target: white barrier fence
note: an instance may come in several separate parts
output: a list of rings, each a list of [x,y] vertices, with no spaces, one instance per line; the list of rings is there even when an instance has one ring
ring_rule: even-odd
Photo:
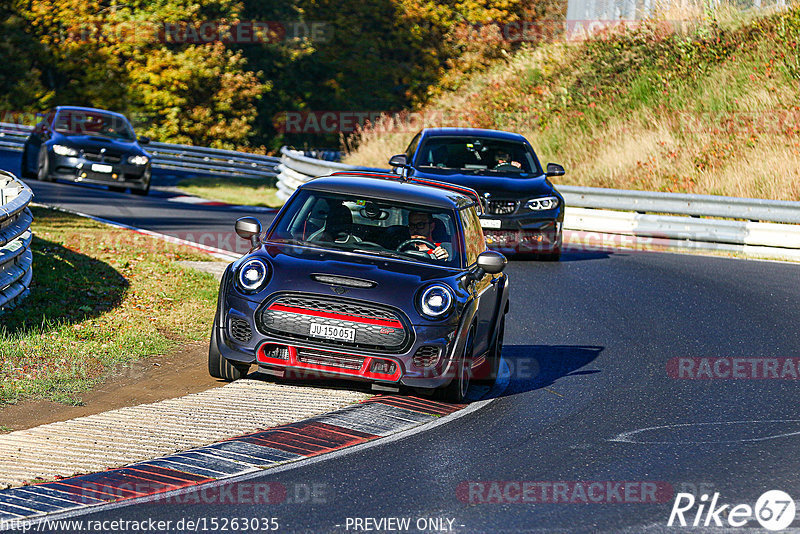
[[[153,158],[153,165],[158,168],[205,174],[261,179],[273,178],[276,173],[275,168],[280,160],[276,157],[226,150],[167,143],[151,142],[143,147]],[[32,130],[30,126],[0,123],[0,148],[8,150],[21,151],[24,143]]]
[[[0,311],[13,307],[27,295],[32,278],[32,254],[30,247],[32,236],[30,228],[33,218],[28,206],[33,196],[30,188],[9,172],[0,170]]]
[[[747,255],[780,259],[800,260],[800,212],[800,202],[623,190],[569,186],[557,186],[564,197],[567,206],[564,223],[566,245],[588,246],[587,233],[597,234],[597,238],[588,239],[595,243],[615,243],[622,247],[636,248],[636,242],[619,237],[645,238],[639,242],[655,243],[654,248],[673,250],[713,250],[742,253]],[[286,200],[299,185],[316,176],[321,176],[342,170],[368,170],[385,172],[389,169],[358,167],[308,158],[303,153],[283,147],[281,151],[281,164],[277,167],[279,196]],[[703,217],[722,217],[725,219],[712,219]]]

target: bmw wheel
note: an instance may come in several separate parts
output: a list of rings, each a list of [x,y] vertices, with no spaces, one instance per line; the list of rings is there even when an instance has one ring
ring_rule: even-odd
[[[37,171],[37,179],[41,181],[53,181],[50,175],[49,164],[49,159],[47,155],[47,151],[46,147],[42,146],[39,151]]]

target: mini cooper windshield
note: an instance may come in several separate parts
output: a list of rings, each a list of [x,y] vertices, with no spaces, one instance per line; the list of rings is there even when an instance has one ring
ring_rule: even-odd
[[[460,247],[454,213],[440,208],[406,205],[385,200],[364,198],[311,190],[302,190],[292,201],[267,237],[268,241],[291,243],[366,254],[405,259],[411,259],[449,267],[461,267]]]
[[[450,137],[438,136],[427,140],[420,150],[415,165],[427,172],[449,172],[456,171],[464,173],[497,173],[509,176],[526,176],[532,174],[541,174],[541,169],[524,144],[516,142],[497,139],[472,137]]]

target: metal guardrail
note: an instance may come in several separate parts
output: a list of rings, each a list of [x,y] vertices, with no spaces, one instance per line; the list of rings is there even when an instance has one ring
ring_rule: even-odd
[[[225,150],[157,142],[151,142],[143,147],[153,158],[153,165],[158,168],[206,174],[224,175],[257,179],[274,178],[280,159],[275,157]],[[20,150],[33,127],[6,123],[0,123],[0,147],[9,150]]]
[[[31,189],[10,172],[0,170],[0,311],[13,307],[27,295],[32,278],[32,254],[30,247],[32,236],[30,228],[33,218],[28,206],[33,196]]]
[[[564,225],[564,230],[671,240],[674,248],[726,250],[771,257],[800,259],[800,206],[799,202],[702,195],[680,194],[569,186],[557,186],[564,197],[567,207]],[[343,170],[369,170],[385,172],[389,169],[366,168],[312,159],[284,147],[281,151],[281,163],[278,167],[277,183],[280,197],[286,200],[298,186],[315,176],[320,176]],[[725,219],[711,219],[706,217],[719,217]]]

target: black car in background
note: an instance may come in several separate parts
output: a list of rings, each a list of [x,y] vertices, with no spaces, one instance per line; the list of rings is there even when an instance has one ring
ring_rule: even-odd
[[[526,139],[518,134],[493,130],[466,128],[430,128],[423,130],[414,137],[404,154],[393,156],[389,164],[396,168],[405,168],[407,173],[416,179],[430,179],[458,184],[475,190],[483,197],[484,209],[481,221],[488,244],[491,248],[507,254],[534,255],[543,259],[558,260],[561,252],[564,211],[564,199],[547,178],[564,175],[564,168],[550,162],[543,171],[535,152]]]
[[[61,179],[109,186],[112,191],[123,191],[129,187],[133,194],[148,195],[151,178],[151,157],[139,144],[148,144],[149,138],[137,138],[129,122],[123,115],[105,110],[80,107],[62,106],[46,112],[42,121],[37,124],[24,144],[22,159],[22,175],[44,181]]]
[[[281,377],[306,379],[333,377],[372,382],[374,388],[395,391],[402,385],[432,392],[438,389],[449,401],[462,402],[472,377],[490,383],[497,377],[508,305],[508,277],[502,272],[507,261],[501,253],[487,250],[476,209],[480,201],[475,192],[445,184],[437,188],[408,181],[395,175],[352,172],[314,179],[300,186],[279,213],[264,237],[258,220],[248,217],[236,222],[238,235],[253,242],[253,250],[229,266],[222,277],[209,351],[209,373],[215,377],[233,381],[247,374],[251,364],[259,365],[259,371]]]

